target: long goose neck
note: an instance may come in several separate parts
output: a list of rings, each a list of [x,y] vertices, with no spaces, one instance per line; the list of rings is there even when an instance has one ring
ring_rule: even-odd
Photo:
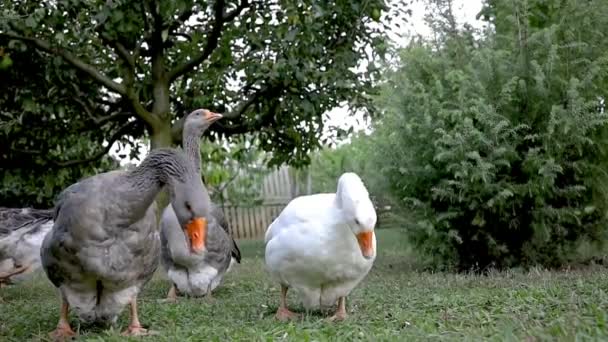
[[[130,210],[136,213],[142,213],[151,205],[157,195],[163,187],[173,179],[182,180],[193,172],[187,160],[180,153],[173,149],[165,148],[152,150],[138,167],[128,172],[127,179],[129,187],[128,192],[128,196],[131,200],[127,202]]]
[[[190,160],[194,166],[194,171],[200,176],[201,170],[200,143],[200,140],[203,132],[197,132],[186,128],[183,132],[183,138],[182,136],[184,150]]]

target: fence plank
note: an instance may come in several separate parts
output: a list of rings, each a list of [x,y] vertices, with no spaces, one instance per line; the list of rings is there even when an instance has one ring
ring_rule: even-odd
[[[292,198],[292,182],[296,181],[290,176],[289,167],[283,166],[274,171],[263,179],[262,190],[262,204],[255,206],[241,206],[237,204],[230,203],[229,199],[225,202],[224,212],[229,223],[232,234],[235,239],[263,239],[267,228],[274,220]]]
[[[242,235],[243,238],[247,238],[245,230],[244,222],[242,212],[242,208],[238,207],[236,208],[237,214],[238,215],[236,215],[238,219],[239,230]]]
[[[224,209],[232,234],[235,239],[263,239],[267,228],[280,213],[287,203],[277,204],[273,203],[268,205],[264,204],[255,207],[227,206]]]
[[[252,215],[251,214],[252,212],[250,207],[246,207],[245,209],[244,207],[244,211],[246,219],[247,233],[249,237],[249,238],[253,238],[253,227],[254,223],[252,219]]]

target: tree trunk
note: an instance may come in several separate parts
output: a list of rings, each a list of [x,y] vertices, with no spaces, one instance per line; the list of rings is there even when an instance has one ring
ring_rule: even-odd
[[[170,123],[164,123],[159,127],[155,127],[157,128],[152,129],[150,144],[150,149],[154,149],[164,147],[172,147],[173,139],[172,141],[171,127]]]
[[[150,136],[150,150],[165,147],[172,147],[171,123],[164,123],[157,127],[152,129]],[[170,197],[168,192],[165,187],[156,197],[156,202],[158,207],[157,218],[158,222],[160,222],[160,217],[165,207],[167,207],[170,201]]]

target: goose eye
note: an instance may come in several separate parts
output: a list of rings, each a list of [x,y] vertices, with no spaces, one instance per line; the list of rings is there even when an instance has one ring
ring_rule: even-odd
[[[358,219],[356,217],[355,220],[354,220],[357,225],[360,225],[360,223]]]
[[[185,202],[185,206],[188,211],[191,211],[192,210],[191,206],[189,202]]]

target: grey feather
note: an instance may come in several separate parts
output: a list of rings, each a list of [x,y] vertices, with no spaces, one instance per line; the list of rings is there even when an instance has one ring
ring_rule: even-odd
[[[229,269],[233,258],[240,263],[241,255],[236,243],[231,237],[229,225],[221,208],[213,204],[207,197],[201,204],[208,208],[210,214],[207,218],[207,227],[206,250],[201,254],[194,253],[189,250],[188,239],[180,226],[176,222],[174,209],[170,206],[165,209],[161,222],[162,263],[170,278],[178,288],[180,292],[190,295],[203,295],[217,287]],[[203,133],[209,125],[200,120],[200,114],[206,111],[195,111],[188,115],[185,121],[183,135],[184,149],[197,171],[200,180],[200,140]],[[209,271],[211,275],[205,276]]]
[[[0,238],[7,236],[16,231],[27,227],[27,232],[32,233],[36,233],[40,227],[40,225],[51,220],[53,215],[53,211],[48,209],[20,208],[12,208],[0,207]]]
[[[44,237],[52,229],[52,210],[47,210],[28,208],[10,208],[0,207],[0,281],[8,283],[25,279],[30,274],[40,268],[40,247]],[[25,270],[19,271],[17,270],[25,268]]]
[[[211,202],[211,211],[212,215],[218,223],[222,228],[229,236],[232,236],[232,232],[228,222],[222,209],[222,208]],[[239,248],[235,240],[231,237],[232,243],[231,254],[239,264],[241,261],[241,253]]]
[[[159,263],[160,255],[160,243],[156,218],[157,207],[154,199],[165,185],[170,189],[172,205],[179,208],[178,222],[183,223],[207,213],[205,207],[194,205],[190,207],[185,203],[195,203],[200,200],[203,189],[196,181],[194,169],[183,153],[172,149],[157,149],[151,151],[137,168],[126,171],[113,171],[100,174],[84,179],[68,187],[58,196],[55,208],[55,219],[53,229],[45,238],[40,252],[44,270],[52,283],[59,288],[63,297],[83,322],[112,323],[128,302],[133,299],[151,278]]]

